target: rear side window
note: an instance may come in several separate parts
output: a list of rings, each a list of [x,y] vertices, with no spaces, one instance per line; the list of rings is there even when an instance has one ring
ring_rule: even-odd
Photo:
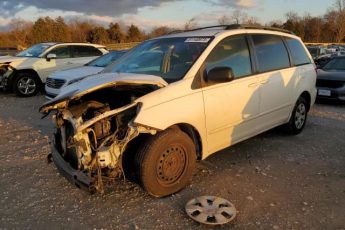
[[[266,72],[286,68],[290,67],[290,63],[288,53],[286,48],[281,37],[272,35],[252,35],[253,40],[257,57],[259,72]]]
[[[97,56],[101,56],[102,54],[102,52],[96,48],[91,46],[73,46],[73,57],[77,58],[78,57],[86,57]]]
[[[301,43],[301,42],[296,39],[290,38],[285,38],[289,49],[290,50],[294,65],[298,66],[299,65],[310,64],[311,62],[311,61],[305,50],[305,49]]]
[[[235,78],[246,76],[252,74],[251,60],[246,38],[243,36],[238,36],[236,37],[232,37],[226,38],[219,43],[212,51],[208,57],[206,61],[206,71],[208,72],[212,69],[218,67],[228,67],[232,68]]]

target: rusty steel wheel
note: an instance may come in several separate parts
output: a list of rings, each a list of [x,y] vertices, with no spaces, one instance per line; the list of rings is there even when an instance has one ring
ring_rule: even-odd
[[[162,152],[158,161],[157,168],[157,172],[158,182],[163,186],[169,186],[177,182],[185,170],[188,157],[186,156],[186,152],[184,148],[183,147],[176,144],[168,148],[163,152]]]
[[[186,204],[185,209],[188,215],[194,220],[200,223],[211,225],[219,225],[227,223],[233,220],[236,216],[236,210],[233,204],[226,200],[222,198],[213,196],[202,196],[191,200]]]
[[[148,191],[152,195],[158,197],[166,196],[177,192],[185,187],[189,182],[192,176],[195,167],[196,155],[195,147],[193,142],[187,134],[177,129],[169,129],[154,136],[144,144],[137,156],[136,165],[136,170],[138,174],[138,177],[144,189]]]

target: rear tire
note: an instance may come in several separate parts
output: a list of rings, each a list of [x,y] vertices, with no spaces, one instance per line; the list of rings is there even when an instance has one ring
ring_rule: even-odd
[[[189,183],[195,168],[196,154],[195,145],[188,135],[178,129],[169,129],[149,138],[136,156],[136,166],[137,176],[143,188],[150,194],[156,197],[163,197],[177,192],[184,188]]]
[[[296,135],[301,133],[305,126],[307,119],[308,107],[307,102],[304,97],[300,97],[297,101],[294,108],[289,121],[288,123],[284,125],[284,127],[285,131],[289,134]]]
[[[39,90],[40,83],[35,75],[31,73],[24,72],[22,73],[18,73],[14,82],[13,87],[15,93],[19,96],[24,97],[28,97],[33,96],[37,94]]]

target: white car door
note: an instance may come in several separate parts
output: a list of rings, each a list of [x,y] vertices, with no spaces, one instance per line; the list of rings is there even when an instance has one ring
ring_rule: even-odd
[[[208,140],[209,152],[214,152],[239,141],[257,132],[256,128],[257,117],[259,113],[260,98],[259,95],[259,77],[253,74],[253,66],[251,61],[251,57],[248,47],[246,35],[227,37],[219,43],[210,54],[206,60],[204,66],[204,75],[208,73],[211,69],[218,67],[230,67],[233,71],[235,79],[230,82],[211,85],[203,88],[204,105],[205,109],[207,136]]]
[[[53,72],[67,69],[75,67],[71,61],[72,59],[70,46],[57,46],[57,47],[53,49],[46,54],[38,61],[34,64],[33,68],[37,71],[43,83],[45,82],[47,77]],[[55,54],[56,58],[52,59],[48,59],[47,56],[50,54]]]
[[[295,79],[298,75],[295,68],[291,67],[287,49],[283,41],[282,37],[275,35],[259,34],[252,35],[258,70],[260,73],[260,95],[261,99],[260,104],[260,128],[264,130],[286,121],[290,113],[291,107],[291,100],[294,94]]]

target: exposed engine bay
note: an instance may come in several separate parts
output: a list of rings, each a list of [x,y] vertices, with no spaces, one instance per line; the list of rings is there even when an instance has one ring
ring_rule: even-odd
[[[136,99],[159,88],[155,85],[143,84],[129,84],[127,85],[119,85],[98,90],[70,100],[65,100],[54,105],[47,109],[43,106],[40,110],[46,112],[57,111],[52,117],[56,127],[54,138],[54,146],[58,153],[71,168],[86,175],[90,179],[89,190],[91,191],[95,190],[101,193],[104,191],[103,182],[104,178],[111,179],[123,175],[122,156],[129,142],[142,133],[156,134],[156,130],[138,125],[133,122],[137,114],[140,110],[141,103],[134,102]]]
[[[15,69],[11,67],[9,63],[0,63],[0,88],[6,88],[8,79],[7,78],[11,75],[14,70]]]

